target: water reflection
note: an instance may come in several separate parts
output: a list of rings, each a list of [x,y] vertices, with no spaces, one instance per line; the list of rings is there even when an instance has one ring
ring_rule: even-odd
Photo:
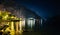
[[[32,17],[24,18],[26,17],[21,17],[19,18],[9,12],[5,11],[7,12],[0,11],[0,35],[37,35],[41,33],[37,31],[41,28],[40,27],[40,25],[41,23],[39,19],[41,18],[35,17],[37,18]],[[37,30],[37,29],[38,29],[38,30]]]

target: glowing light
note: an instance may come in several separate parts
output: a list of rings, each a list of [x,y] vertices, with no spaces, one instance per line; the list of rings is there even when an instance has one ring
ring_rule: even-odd
[[[28,26],[32,28],[32,26],[36,25],[35,24],[35,19],[33,18],[29,18],[28,21]]]
[[[10,27],[8,27],[8,29],[7,27],[5,31],[7,31],[11,32]]]
[[[14,22],[11,22],[11,35],[14,35],[15,34],[14,29]]]
[[[2,14],[0,10],[0,16]]]
[[[17,35],[19,30],[18,29],[18,23],[20,22],[16,22],[16,35]]]
[[[22,22],[21,20],[19,24],[20,28],[20,34],[22,31]]]
[[[13,15],[11,18],[15,18]]]
[[[14,22],[11,22],[11,30],[14,30]]]
[[[24,21],[21,17],[20,19],[20,24],[19,22],[20,29],[20,33],[22,33],[25,26],[25,18]]]
[[[22,22],[21,20],[19,26],[20,24],[20,34],[22,31]]]
[[[22,27],[25,27],[25,19],[23,19],[22,22]]]
[[[3,15],[3,19],[7,20],[8,16],[8,15],[4,16]]]

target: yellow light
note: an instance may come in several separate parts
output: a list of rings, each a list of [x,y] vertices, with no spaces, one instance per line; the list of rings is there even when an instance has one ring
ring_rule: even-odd
[[[9,11],[8,14],[11,14]]]
[[[12,20],[11,25],[11,30],[14,30],[14,22]]]
[[[4,15],[2,19],[7,20],[8,16],[7,14],[5,17]]]
[[[22,29],[22,21],[20,21],[20,32]]]
[[[14,35],[15,34],[14,27],[14,22],[11,22],[11,33],[9,34]]]
[[[20,18],[19,27],[20,25],[20,31],[19,31],[21,35],[23,31],[23,27],[25,26],[25,20],[24,22],[22,18]]]
[[[13,18],[14,18],[14,16],[10,17]]]
[[[7,27],[5,31],[7,31],[11,32],[10,27],[8,27],[8,29]]]
[[[22,20],[22,18],[19,19]]]
[[[0,30],[3,32],[4,32],[4,30]]]
[[[1,12],[0,10],[0,14],[1,16]]]

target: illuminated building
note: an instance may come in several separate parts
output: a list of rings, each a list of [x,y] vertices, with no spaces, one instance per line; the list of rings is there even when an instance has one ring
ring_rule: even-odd
[[[11,35],[16,35],[14,34],[18,35],[23,33],[21,32],[28,31],[39,31],[40,29],[40,25],[42,24],[42,20],[40,16],[39,16],[35,13],[29,10],[24,7],[15,8],[13,7],[8,6],[8,7],[3,8],[2,6],[3,10],[0,10],[0,16],[2,16],[2,20],[1,18],[2,21],[0,21],[1,22],[3,22],[7,25],[10,26],[6,28],[5,32],[7,31],[11,31],[10,32]],[[3,14],[4,14],[4,15],[3,16]],[[6,22],[4,22],[4,21],[5,21]]]

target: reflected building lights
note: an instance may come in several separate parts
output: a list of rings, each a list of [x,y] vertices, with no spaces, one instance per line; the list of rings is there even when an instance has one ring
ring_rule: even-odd
[[[11,25],[11,35],[14,35],[15,34],[14,29],[14,22],[12,20]]]
[[[35,24],[35,19],[33,18],[28,18],[28,25],[29,29],[31,29],[32,31],[32,29]]]
[[[10,26],[7,28],[6,29],[7,32],[9,30],[11,35],[15,35],[22,34],[22,32],[29,30],[30,31],[32,31],[38,28],[39,30],[39,24],[42,24],[43,20],[40,18],[38,17],[40,16],[38,16],[34,13],[29,10],[27,10],[23,8],[22,7],[20,11],[19,9],[15,11],[15,10],[11,12],[10,13],[10,9],[8,12],[4,10],[4,12],[0,11],[0,18],[1,20],[0,21],[3,22],[5,23],[3,24]],[[7,11],[9,9],[8,7]],[[19,11],[18,12],[18,10],[19,10]],[[21,10],[22,10],[22,11],[21,12]],[[3,14],[4,14],[4,15],[3,16]],[[13,15],[12,16],[12,14],[13,14]],[[23,17],[20,17],[21,16]],[[28,28],[29,29],[27,29],[27,28]],[[33,30],[33,28],[34,28],[34,29]]]
[[[21,30],[20,34],[22,31],[22,21],[21,20],[19,25],[20,27],[20,32]]]
[[[13,15],[9,17],[11,18],[10,19],[14,21],[7,21],[7,25],[9,25],[9,28],[5,29],[8,30],[10,28],[11,28],[10,33],[12,35],[18,34],[18,33],[22,34],[23,31],[26,31],[25,26],[26,28],[26,23],[28,27],[28,29],[26,30],[32,31],[33,31],[33,27],[35,26],[35,22],[36,22],[35,18],[30,17],[32,18],[27,18],[27,20],[25,18],[20,18],[14,17]],[[9,16],[7,13],[4,17],[3,15],[4,20],[8,20]],[[41,20],[41,25],[42,23],[42,18]],[[19,20],[20,21],[15,21],[15,20]],[[15,22],[16,24],[14,27]],[[2,14],[1,12],[0,16]],[[39,21],[38,19],[37,23]],[[27,21],[27,23],[25,22]],[[15,27],[17,28],[14,28]],[[15,31],[15,29],[16,29],[16,30]],[[16,33],[15,34],[15,32],[16,32]]]
[[[20,25],[20,33],[22,33],[24,29],[25,25],[25,19],[20,18],[19,27]]]

